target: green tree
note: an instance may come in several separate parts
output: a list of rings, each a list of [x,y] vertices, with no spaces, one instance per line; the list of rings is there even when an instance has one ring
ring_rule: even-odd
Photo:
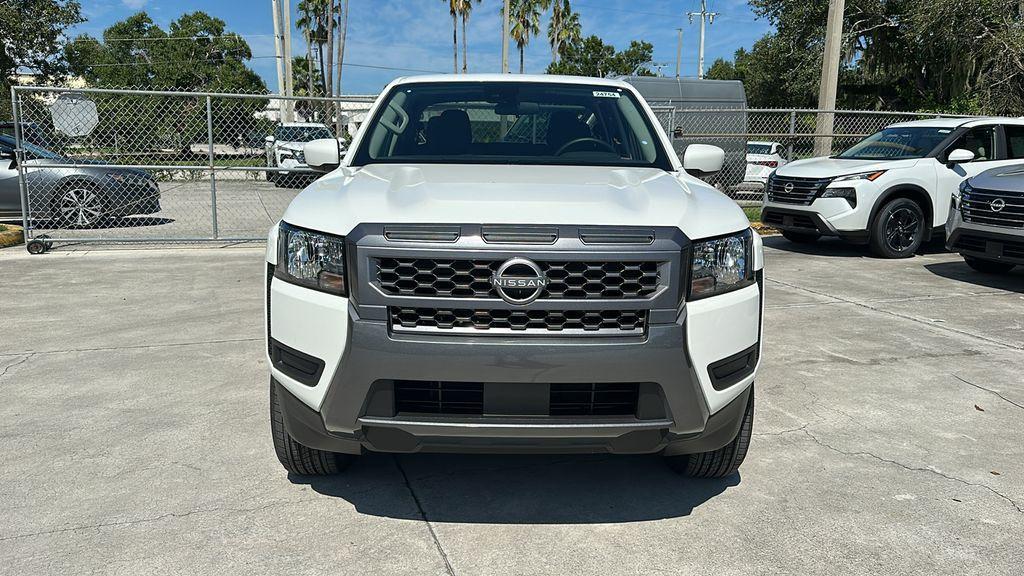
[[[525,64],[524,57],[525,49],[531,38],[540,33],[539,23],[541,12],[545,7],[548,0],[510,0],[510,36],[516,43],[519,53],[520,66],[519,71],[522,75],[525,71]]]
[[[552,62],[556,62],[560,59],[564,46],[578,44],[582,40],[581,26],[578,14],[571,9],[570,0],[553,0],[552,13],[548,28],[548,37],[552,53]]]
[[[468,41],[467,26],[468,20],[473,8],[474,0],[452,0],[456,12],[459,16],[461,20],[462,46],[462,53],[463,57],[462,64],[462,74],[468,73]],[[480,3],[483,0],[475,0],[476,3]]]
[[[10,78],[20,70],[30,71],[40,74],[45,81],[66,73],[66,64],[61,49],[62,35],[68,27],[83,21],[79,2],[72,0],[5,0],[0,3],[0,88],[3,92],[0,99],[6,98],[10,91]]]
[[[643,65],[651,61],[653,53],[653,45],[644,41],[633,41],[627,49],[617,52],[614,46],[604,43],[599,37],[592,35],[577,43],[564,45],[561,60],[550,64],[547,70],[548,74],[573,75],[603,77],[618,75],[638,75],[653,76],[652,71]]]

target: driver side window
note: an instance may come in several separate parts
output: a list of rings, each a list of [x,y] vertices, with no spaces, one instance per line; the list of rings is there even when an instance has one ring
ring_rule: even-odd
[[[995,150],[996,134],[994,126],[982,126],[971,129],[955,141],[947,150],[947,154],[957,149],[963,149],[968,150],[974,153],[975,157],[973,161],[986,161],[995,159]]]

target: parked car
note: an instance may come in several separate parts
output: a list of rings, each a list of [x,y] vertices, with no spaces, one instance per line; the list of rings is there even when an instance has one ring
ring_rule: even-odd
[[[745,182],[754,182],[765,184],[771,172],[787,163],[787,159],[783,156],[784,146],[777,142],[754,141],[747,143]]]
[[[691,476],[716,477],[732,474],[744,459],[751,435],[755,375],[760,358],[763,254],[759,238],[736,203],[689,173],[713,174],[722,168],[723,150],[692,143],[679,160],[649,106],[631,84],[606,79],[494,74],[397,79],[382,92],[343,160],[333,138],[307,143],[304,156],[312,168],[331,172],[298,194],[268,238],[266,290],[272,433],[276,454],[287,471],[299,474],[333,474],[364,450],[392,452],[441,451],[663,453],[673,467]],[[537,137],[511,143],[472,129],[469,106],[477,123],[514,123],[532,115]]]
[[[267,171],[267,179],[278,186],[311,179],[317,176],[309,171],[303,155],[303,145],[307,142],[314,140],[335,137],[325,124],[318,123],[283,123],[275,127],[274,135],[265,137],[268,166],[273,167],[288,168],[288,171]]]
[[[619,77],[619,79],[633,85],[652,106],[660,107],[671,106],[676,112],[658,111],[657,117],[670,136],[675,152],[682,158],[687,147],[692,143],[712,144],[725,150],[725,162],[722,170],[706,179],[722,191],[730,190],[744,181],[746,149],[742,140],[747,131],[746,97],[742,82],[736,81],[640,76]],[[713,134],[721,136],[692,136],[696,134]],[[699,112],[702,110],[716,110],[713,112]]]
[[[29,143],[45,148],[49,145],[39,125],[33,122],[21,122],[20,125],[22,140]],[[8,121],[6,122],[0,122],[0,135],[4,135],[13,139],[17,128],[14,122]]]
[[[969,266],[978,271],[988,273],[1006,273],[1018,265],[1024,265],[1024,163],[990,169],[964,181],[953,197],[946,226],[948,248],[961,254]],[[1007,152],[1024,155],[1024,130],[1015,135],[1007,134]]]
[[[160,211],[160,189],[154,178],[143,170],[106,167],[96,161],[71,160],[45,149],[23,141],[22,146],[26,172],[26,183],[32,218],[53,219],[63,225],[82,227],[95,226],[107,218],[139,214],[152,214]],[[0,215],[21,217],[22,213],[22,201],[14,138],[0,134]]]
[[[782,230],[784,236],[794,242],[812,242],[823,236],[836,236],[852,242],[869,244],[874,253],[883,258],[902,258],[912,256],[922,243],[944,233],[951,197],[965,179],[992,168],[1019,163],[1024,159],[1024,148],[1010,148],[1007,143],[1024,137],[1024,118],[991,118],[941,118],[894,124],[868,137],[836,156],[793,161],[779,168],[769,177],[764,197],[762,222]]]

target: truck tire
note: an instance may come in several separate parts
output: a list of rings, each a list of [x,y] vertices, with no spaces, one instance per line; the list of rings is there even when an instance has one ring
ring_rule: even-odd
[[[675,471],[685,476],[697,478],[722,478],[734,474],[743,462],[747,453],[752,433],[752,426],[754,410],[754,390],[752,386],[747,405],[739,431],[734,439],[727,445],[719,449],[707,452],[665,457],[666,463]]]
[[[354,457],[350,455],[324,451],[307,447],[298,443],[289,435],[285,426],[278,396],[273,382],[271,382],[270,391],[270,405],[271,427],[274,448],[279,461],[288,472],[293,474],[310,476],[317,475],[331,475],[340,473],[351,463]]]
[[[892,259],[907,258],[913,256],[920,247],[925,233],[925,221],[924,212],[917,202],[907,198],[896,198],[883,206],[876,215],[869,234],[869,244],[873,253],[881,258]]]
[[[1001,262],[977,258],[965,255],[964,258],[966,264],[976,271],[989,274],[1001,274],[1009,272],[1015,267],[1014,263]]]
[[[800,244],[806,244],[815,242],[820,239],[821,234],[817,233],[806,233],[784,230],[782,233],[783,237],[792,242]]]

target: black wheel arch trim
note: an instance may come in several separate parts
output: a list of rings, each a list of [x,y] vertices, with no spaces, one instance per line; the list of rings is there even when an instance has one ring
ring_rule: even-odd
[[[882,192],[875,201],[872,206],[868,221],[869,230],[873,227],[878,214],[885,205],[897,198],[909,198],[919,205],[924,215],[925,220],[924,235],[921,241],[926,242],[932,239],[935,208],[932,196],[920,185],[906,183],[908,184],[896,184]],[[907,196],[903,193],[910,193],[915,196]]]

